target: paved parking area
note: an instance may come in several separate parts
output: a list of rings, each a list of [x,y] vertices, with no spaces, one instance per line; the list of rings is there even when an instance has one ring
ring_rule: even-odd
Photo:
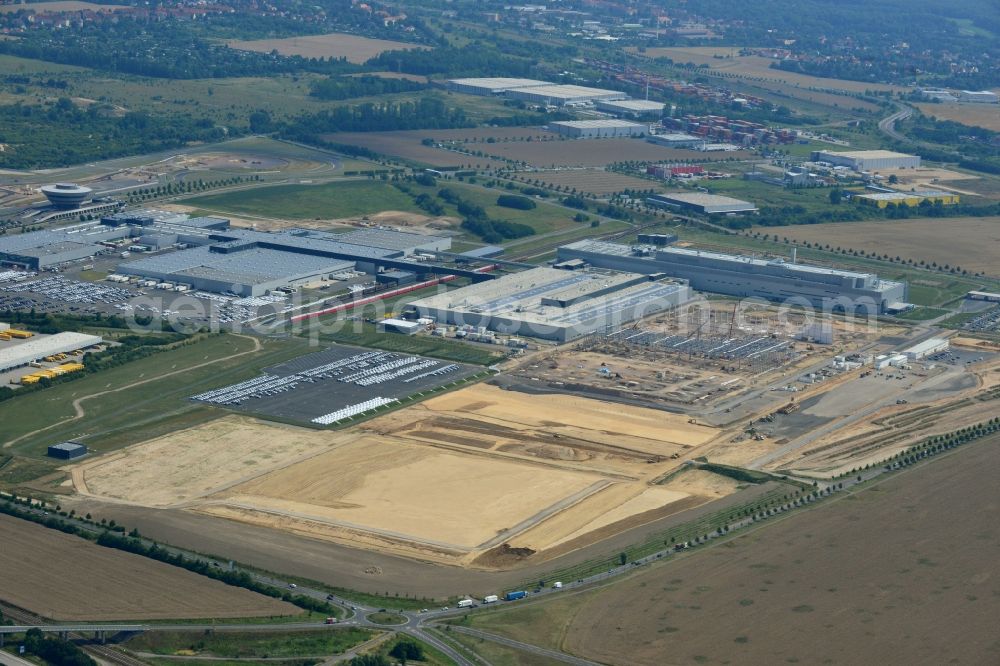
[[[464,379],[483,371],[480,367],[405,354],[337,345],[266,369],[261,375],[250,380],[192,396],[192,400],[266,417],[272,417],[317,425],[345,423],[370,410],[416,397]]]

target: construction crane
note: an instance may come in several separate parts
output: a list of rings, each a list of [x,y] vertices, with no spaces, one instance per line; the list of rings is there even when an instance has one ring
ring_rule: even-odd
[[[731,315],[731,322],[727,337],[731,339],[732,338],[736,320],[736,314],[739,307],[742,301],[737,301],[734,307],[733,311]]]

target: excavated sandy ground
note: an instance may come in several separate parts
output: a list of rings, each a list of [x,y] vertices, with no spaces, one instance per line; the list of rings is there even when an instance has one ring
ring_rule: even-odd
[[[326,433],[302,428],[264,423],[242,416],[228,416],[203,425],[177,432],[88,461],[72,467],[72,479],[79,493],[150,507],[169,507],[199,498],[235,484],[280,468],[343,443],[349,439],[340,433]]]
[[[553,469],[483,456],[437,450],[430,447],[366,437],[305,462],[240,485],[213,498],[225,504],[291,514],[382,533],[417,542],[427,542],[455,549],[472,549],[540,513],[558,508],[560,502],[604,484],[599,475]]]
[[[230,416],[70,467],[74,486],[80,494],[136,505],[191,510],[308,536],[435,561],[490,566],[481,556],[505,544],[534,551],[584,542],[595,529],[603,537],[736,491],[736,484],[715,475],[687,473],[665,486],[651,484],[682,462],[670,459],[716,438],[718,429],[688,423],[684,416],[570,396],[534,396],[478,384],[387,415],[347,431],[318,431]]]

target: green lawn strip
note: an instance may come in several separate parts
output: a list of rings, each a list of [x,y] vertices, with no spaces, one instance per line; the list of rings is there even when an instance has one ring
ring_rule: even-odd
[[[318,338],[322,341],[365,347],[372,347],[395,352],[412,354],[477,365],[491,365],[501,360],[503,355],[495,351],[476,347],[471,345],[438,337],[422,336],[410,336],[395,334],[385,334],[377,332],[372,324],[364,324],[361,332],[344,330],[328,333],[320,333]]]
[[[468,654],[475,654],[485,659],[493,666],[557,666],[564,663],[550,658],[515,649],[499,643],[475,636],[468,635],[455,631],[450,632],[439,632],[446,634],[448,640],[456,644]]]
[[[407,618],[401,614],[389,612],[378,611],[367,615],[367,619],[371,622],[381,625],[389,625],[389,626],[406,624]]]
[[[336,655],[344,652],[371,639],[376,635],[375,631],[354,627],[345,627],[305,631],[266,631],[262,632],[162,631],[145,632],[129,640],[126,645],[130,650],[165,655],[207,656],[234,658],[307,657]]]
[[[921,306],[909,311],[896,315],[894,318],[905,321],[924,321],[933,319],[948,314],[949,310],[945,309]]]

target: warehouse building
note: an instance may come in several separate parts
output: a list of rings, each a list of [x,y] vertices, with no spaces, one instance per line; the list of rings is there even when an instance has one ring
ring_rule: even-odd
[[[825,162],[837,166],[844,166],[857,171],[874,171],[913,168],[919,168],[922,160],[919,156],[906,154],[885,150],[851,151],[837,152],[823,150],[811,152],[811,162]]]
[[[376,328],[379,332],[388,333],[395,333],[405,335],[414,335],[420,331],[423,327],[420,323],[396,318],[388,318],[376,322]]]
[[[948,339],[944,338],[931,338],[902,351],[909,361],[919,360],[940,352],[947,351],[950,347],[950,343]]]
[[[90,258],[106,249],[99,243],[129,237],[129,229],[115,229],[96,223],[85,223],[58,229],[0,236],[0,264],[21,267],[31,270],[38,270],[68,262]]]
[[[55,445],[49,446],[47,450],[47,455],[53,458],[67,460],[78,458],[84,456],[88,451],[87,446],[74,441],[68,441]]]
[[[664,208],[675,208],[691,210],[706,214],[731,214],[756,212],[757,208],[753,203],[725,196],[694,192],[680,192],[652,195],[646,199],[647,204],[653,207]]]
[[[501,277],[491,282],[473,285],[415,301],[410,305],[420,317],[432,318],[439,323],[493,331],[498,333],[565,342],[675,307],[690,300],[690,291],[685,283],[656,275],[559,270],[545,266]]]
[[[705,138],[683,133],[669,133],[652,135],[647,137],[648,142],[663,146],[670,148],[683,149],[701,150],[706,146],[707,142]]]
[[[452,79],[447,82],[447,88],[455,92],[481,96],[500,96],[510,90],[553,85],[549,82],[519,78],[492,77],[488,78],[470,78]]]
[[[995,104],[1000,103],[1000,96],[993,92],[988,90],[978,91],[970,91],[964,90],[959,92],[958,98],[958,102],[983,103]]]
[[[647,100],[620,100],[616,101],[600,100],[596,102],[597,110],[618,116],[639,119],[657,120],[661,118],[665,107],[664,103]]]
[[[549,130],[564,136],[583,139],[634,137],[646,134],[649,129],[648,125],[628,121],[607,119],[595,119],[596,120],[560,121],[547,124]]]
[[[36,336],[21,344],[6,345],[0,349],[0,372],[4,372],[29,365],[31,363],[52,355],[68,353],[101,344],[103,340],[100,336],[70,332],[63,332],[48,336]]]
[[[885,208],[891,204],[915,207],[926,201],[932,204],[939,203],[943,205],[952,205],[960,203],[960,196],[951,192],[937,191],[916,191],[912,192],[878,192],[853,195],[852,200],[864,205],[880,208]]]
[[[505,92],[507,97],[545,106],[558,106],[589,105],[601,100],[607,101],[628,99],[628,95],[618,91],[606,90],[574,85],[544,85],[511,89]]]
[[[767,260],[744,256],[673,247],[657,248],[637,247],[595,240],[584,240],[557,248],[557,261],[580,259],[595,267],[636,273],[661,274],[687,280],[693,289],[739,297],[805,304],[827,311],[853,311],[882,312],[906,304],[907,283],[882,280],[877,275],[788,262],[781,260]]]
[[[120,264],[116,270],[120,274],[188,285],[193,289],[242,296],[260,296],[279,288],[300,285],[349,270],[356,270],[376,274],[380,268],[431,271],[434,267],[407,260],[417,251],[448,251],[451,238],[378,229],[366,229],[341,234],[294,229],[278,233],[261,232],[242,229],[232,229],[222,232],[207,232],[200,236],[192,235],[181,237],[191,248]],[[451,268],[452,273],[470,273]]]

